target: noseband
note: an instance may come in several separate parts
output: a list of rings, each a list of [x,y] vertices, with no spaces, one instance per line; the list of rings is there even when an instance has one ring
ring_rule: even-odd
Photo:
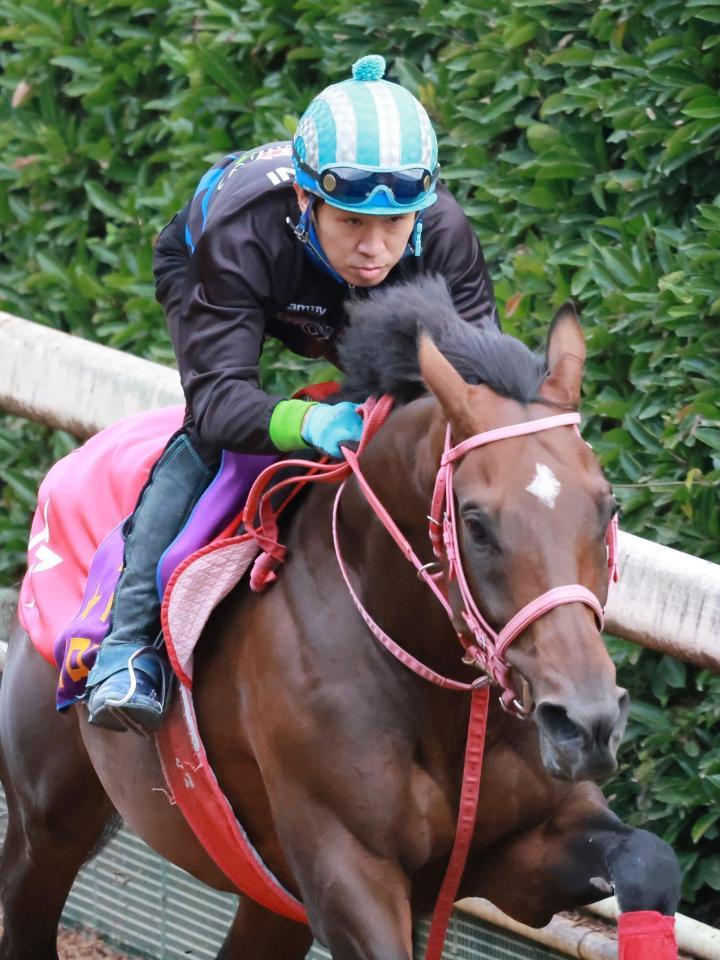
[[[453,446],[449,424],[446,431],[445,446],[435,484],[429,519],[429,535],[437,563],[423,564],[375,494],[362,473],[357,455],[344,447],[345,456],[371,508],[445,609],[452,622],[458,621],[449,599],[449,583],[456,581],[462,602],[459,614],[467,629],[456,631],[464,650],[463,662],[475,666],[483,672],[483,676],[469,685],[440,676],[397,645],[372,619],[353,588],[342,556],[338,535],[338,507],[345,484],[341,485],[336,495],[333,513],[333,538],[339,566],[355,605],[369,628],[390,652],[416,673],[437,684],[456,689],[470,689],[491,681],[501,688],[500,702],[506,710],[520,717],[526,717],[531,710],[527,695],[519,698],[511,681],[511,668],[504,656],[510,644],[534,622],[555,607],[572,603],[581,603],[593,610],[599,631],[603,625],[603,608],[595,594],[579,583],[551,588],[521,608],[499,632],[494,630],[482,615],[472,594],[462,562],[453,485],[455,465],[470,451],[494,442],[566,426],[577,427],[581,419],[579,413],[566,413],[486,431]],[[608,565],[610,579],[617,579],[617,518],[613,517],[607,529]]]

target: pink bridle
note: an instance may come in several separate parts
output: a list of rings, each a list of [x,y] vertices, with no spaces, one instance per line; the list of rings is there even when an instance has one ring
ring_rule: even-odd
[[[581,419],[579,413],[566,413],[485,431],[453,446],[449,424],[446,433],[445,446],[435,484],[430,513],[430,537],[435,557],[447,564],[447,574],[429,572],[436,564],[423,564],[372,489],[362,473],[357,455],[344,447],[345,456],[370,507],[443,606],[453,622],[456,618],[448,597],[448,583],[456,580],[463,605],[460,615],[470,633],[457,632],[465,652],[463,662],[477,666],[485,676],[469,685],[440,676],[397,645],[374,621],[353,589],[341,552],[338,534],[338,509],[345,483],[341,485],[336,495],[333,513],[333,538],[339,567],[355,605],[371,631],[392,654],[416,673],[439,685],[455,689],[470,689],[490,679],[502,688],[501,702],[506,710],[525,717],[529,710],[517,696],[510,679],[511,669],[504,656],[510,644],[536,620],[555,607],[572,603],[581,603],[591,608],[601,631],[603,624],[603,609],[596,595],[579,583],[551,588],[521,608],[499,632],[495,631],[483,616],[472,594],[462,562],[453,487],[454,465],[470,451],[493,442],[565,426],[577,426]],[[617,520],[613,517],[606,535],[610,579],[617,579]]]

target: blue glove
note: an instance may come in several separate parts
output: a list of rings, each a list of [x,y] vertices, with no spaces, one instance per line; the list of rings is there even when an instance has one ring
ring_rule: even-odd
[[[305,416],[302,424],[301,433],[303,440],[310,445],[335,458],[343,457],[338,444],[360,441],[364,422],[357,412],[357,404],[350,402],[342,402],[334,405],[321,403],[314,404]]]

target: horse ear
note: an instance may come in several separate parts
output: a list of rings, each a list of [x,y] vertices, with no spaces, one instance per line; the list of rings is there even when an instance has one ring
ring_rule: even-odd
[[[546,364],[549,372],[539,391],[541,396],[548,400],[577,407],[580,402],[582,377],[586,354],[585,339],[573,304],[568,301],[559,310],[553,320],[549,330],[546,350]]]
[[[428,333],[423,331],[420,336],[418,347],[418,356],[421,374],[427,386],[438,400],[445,416],[451,424],[470,435],[474,432],[470,402],[471,387],[462,377],[455,368],[439,350]]]

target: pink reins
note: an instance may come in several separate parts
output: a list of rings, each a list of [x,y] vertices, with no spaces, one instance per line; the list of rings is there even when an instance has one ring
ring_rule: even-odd
[[[461,559],[453,485],[454,465],[470,451],[497,441],[567,426],[577,429],[581,417],[576,413],[562,414],[486,431],[453,446],[449,424],[432,499],[429,536],[437,563],[423,563],[364,477],[358,456],[390,413],[393,398],[385,396],[378,401],[370,400],[363,407],[366,423],[358,454],[344,447],[344,464],[316,464],[303,461],[282,461],[265,470],[250,492],[244,516],[247,527],[263,549],[251,576],[251,588],[261,590],[275,579],[274,568],[284,560],[286,550],[278,541],[278,530],[267,487],[275,473],[293,464],[312,468],[307,477],[283,480],[273,489],[310,482],[342,482],[335,496],[332,515],[332,535],[339,569],[356,608],[373,635],[399,662],[422,678],[445,689],[471,692],[471,704],[455,840],[433,914],[425,960],[441,960],[447,929],[473,837],[477,813],[491,681],[502,687],[501,702],[507,711],[523,718],[530,712],[517,696],[510,679],[511,669],[504,656],[511,643],[536,620],[557,606],[579,602],[593,610],[599,630],[603,623],[603,608],[596,596],[580,583],[551,588],[519,610],[500,631],[495,631],[483,617],[473,597]],[[456,631],[464,651],[463,661],[484,671],[480,677],[468,683],[440,675],[400,646],[374,621],[355,590],[342,555],[339,531],[340,501],[351,471],[367,502],[408,561],[416,568],[418,577],[426,583],[454,623],[457,617],[448,597],[448,584],[456,580],[463,606],[459,613],[469,632]],[[606,534],[610,580],[617,580],[617,517],[613,517]],[[432,568],[445,563],[448,573],[431,573]],[[252,523],[257,516],[261,521],[257,527]]]

